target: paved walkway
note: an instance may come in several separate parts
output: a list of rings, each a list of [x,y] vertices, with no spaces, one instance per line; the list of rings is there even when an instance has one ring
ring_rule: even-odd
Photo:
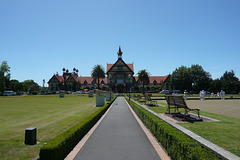
[[[121,160],[125,159],[130,160],[160,160],[160,158],[153,146],[150,142],[146,135],[131,112],[126,102],[123,97],[118,97],[104,119],[102,121],[78,153],[74,159],[75,160]]]

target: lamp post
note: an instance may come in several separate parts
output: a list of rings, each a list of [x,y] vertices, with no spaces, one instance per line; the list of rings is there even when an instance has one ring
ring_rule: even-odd
[[[109,78],[108,76],[110,83],[110,102],[111,100],[111,92],[112,88],[111,87],[112,80],[112,76],[113,75],[109,74]]]
[[[129,102],[130,100],[131,95],[130,94],[131,88],[130,83],[131,85],[130,79],[131,81],[131,74],[129,74],[127,78],[128,78],[129,84]]]

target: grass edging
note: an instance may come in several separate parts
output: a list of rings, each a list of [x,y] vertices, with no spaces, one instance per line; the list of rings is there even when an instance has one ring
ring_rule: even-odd
[[[115,98],[109,102],[108,102],[102,107],[100,109],[93,113],[83,120],[70,128],[66,131],[60,134],[51,140],[46,144],[45,144],[41,147],[39,157],[40,155],[40,160],[57,160],[64,159],[78,143],[88,132],[108,109],[116,98],[116,96]]]
[[[163,146],[166,150],[169,155],[173,159],[185,159],[183,160],[192,159],[209,159],[214,160],[221,159],[221,158],[211,151],[207,149],[197,142],[178,130],[162,120],[157,117],[148,111],[137,104],[131,101],[130,102],[128,101],[130,105],[142,121],[152,133],[156,138]]]

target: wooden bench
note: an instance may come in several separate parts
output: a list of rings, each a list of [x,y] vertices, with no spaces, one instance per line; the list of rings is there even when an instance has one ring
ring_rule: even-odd
[[[174,114],[176,114],[176,112],[180,113],[178,109],[181,108],[182,108],[186,111],[185,112],[183,116],[183,120],[185,120],[187,115],[188,115],[188,112],[191,111],[195,112],[198,116],[200,120],[201,119],[200,116],[200,109],[197,109],[188,107],[183,97],[182,96],[172,95],[165,95],[165,98],[167,102],[168,106],[168,114],[170,114],[170,109],[172,108],[176,109],[174,110]]]
[[[147,94],[145,96],[146,101],[146,105],[157,105],[157,101],[156,100],[152,100],[150,96]]]
[[[133,99],[137,99],[137,97],[134,93],[133,95]]]
[[[141,98],[140,94],[139,94],[136,96],[137,100],[140,100]]]

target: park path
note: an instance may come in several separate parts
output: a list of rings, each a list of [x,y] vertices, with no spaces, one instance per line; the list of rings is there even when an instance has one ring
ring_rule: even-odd
[[[125,159],[130,160],[160,160],[160,158],[153,146],[134,117],[129,108],[128,105],[123,97],[118,97],[113,104],[109,111],[106,115],[102,121],[77,154],[73,160],[121,160]]]

